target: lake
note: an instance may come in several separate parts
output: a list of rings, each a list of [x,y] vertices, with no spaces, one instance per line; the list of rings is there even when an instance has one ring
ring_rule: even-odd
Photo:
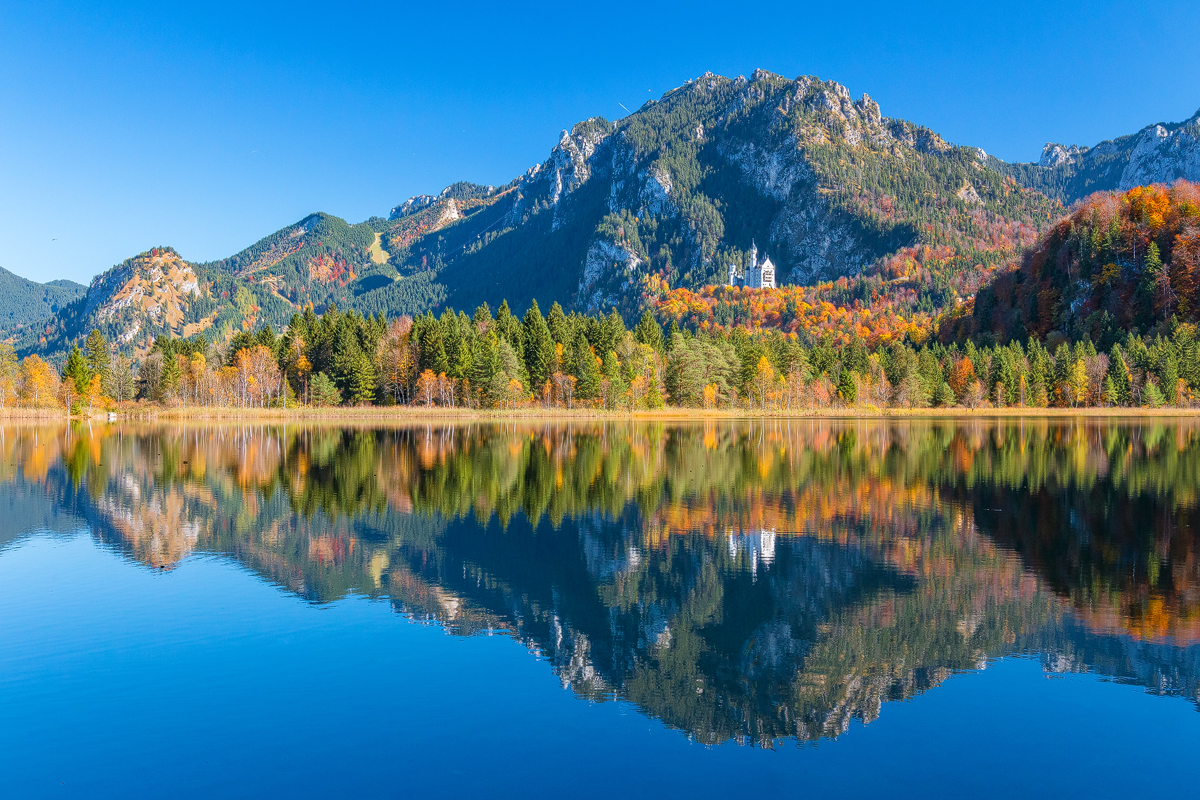
[[[1200,774],[1200,419],[963,419],[558,423],[532,421],[383,427],[83,424],[0,426],[0,775],[8,797],[709,796],[770,792],[774,796],[1116,797],[1194,791]]]

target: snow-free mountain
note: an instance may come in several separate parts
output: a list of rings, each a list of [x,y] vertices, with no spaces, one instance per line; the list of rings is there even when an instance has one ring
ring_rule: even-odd
[[[748,78],[704,74],[615,122],[595,116],[562,133],[545,160],[501,187],[462,182],[398,203],[389,214],[355,224],[318,212],[219,262],[195,263],[166,245],[153,248],[96,277],[84,295],[57,308],[33,330],[6,323],[22,351],[60,353],[95,326],[129,351],[144,352],[157,335],[224,337],[268,323],[279,328],[308,304],[392,315],[507,301],[519,310],[534,299],[584,311],[617,310],[632,318],[658,292],[725,282],[731,265],[741,270],[752,246],[775,263],[781,285],[836,282],[836,302],[869,304],[885,296],[930,313],[975,292],[990,269],[1011,260],[1075,200],[1093,190],[1137,181],[1200,178],[1197,120],[1159,126],[1089,148],[1048,146],[1041,164],[1006,164],[973,147],[953,144],[921,125],[889,117],[867,94],[854,100],[844,85],[807,76],[791,80],[760,70]]]

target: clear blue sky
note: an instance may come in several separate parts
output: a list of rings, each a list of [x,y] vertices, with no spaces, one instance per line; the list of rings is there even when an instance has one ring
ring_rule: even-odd
[[[1200,107],[1200,60],[1195,57],[1200,4],[1179,2],[947,4],[788,2],[659,4],[640,2],[530,4],[519,10],[509,3],[286,4],[153,2],[120,4],[0,1],[0,266],[39,281],[66,277],[82,282],[147,247],[170,244],[192,261],[224,257],[317,209],[357,222],[387,210],[412,194],[433,192],[456,179],[502,184],[545,157],[562,129],[595,114],[611,119],[707,70],[733,76],[761,67],[791,77],[812,73],[878,99],[884,114],[925,124],[956,143],[976,145],[1007,160],[1035,160],[1045,140],[1091,144],[1156,122],[1184,120]]]

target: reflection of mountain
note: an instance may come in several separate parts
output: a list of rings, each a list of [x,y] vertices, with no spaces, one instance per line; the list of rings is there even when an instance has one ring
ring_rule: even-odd
[[[366,429],[300,428],[6,428],[1,439],[0,480],[18,504],[45,518],[33,495],[88,521],[95,535],[149,566],[169,567],[192,551],[224,553],[302,597],[321,602],[354,593],[383,598],[411,617],[438,621],[455,634],[506,629],[548,660],[565,685],[593,699],[619,697],[705,741],[809,740],[843,733],[853,719],[872,720],[887,700],[907,698],[1002,654],[1036,652],[1050,671],[1093,670],[1164,693],[1198,697],[1199,651],[1196,614],[1199,580],[1195,518],[1200,429],[1192,423],[1145,425],[994,421],[832,422],[780,424],[485,426]]]

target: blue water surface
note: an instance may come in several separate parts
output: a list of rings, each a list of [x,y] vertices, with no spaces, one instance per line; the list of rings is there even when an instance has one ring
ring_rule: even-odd
[[[358,595],[323,604],[306,602],[225,557],[194,553],[169,571],[148,570],[81,531],[74,534],[33,533],[0,552],[0,774],[6,797],[473,797],[824,796],[1127,797],[1150,793],[1190,796],[1199,776],[1200,717],[1193,702],[1081,673],[1047,674],[1036,659],[1011,655],[949,678],[934,690],[894,702],[869,726],[855,721],[844,735],[804,746],[784,739],[774,747],[698,744],[624,701],[594,702],[566,689],[552,670],[510,635],[451,636],[436,624],[417,624],[384,603]]]

